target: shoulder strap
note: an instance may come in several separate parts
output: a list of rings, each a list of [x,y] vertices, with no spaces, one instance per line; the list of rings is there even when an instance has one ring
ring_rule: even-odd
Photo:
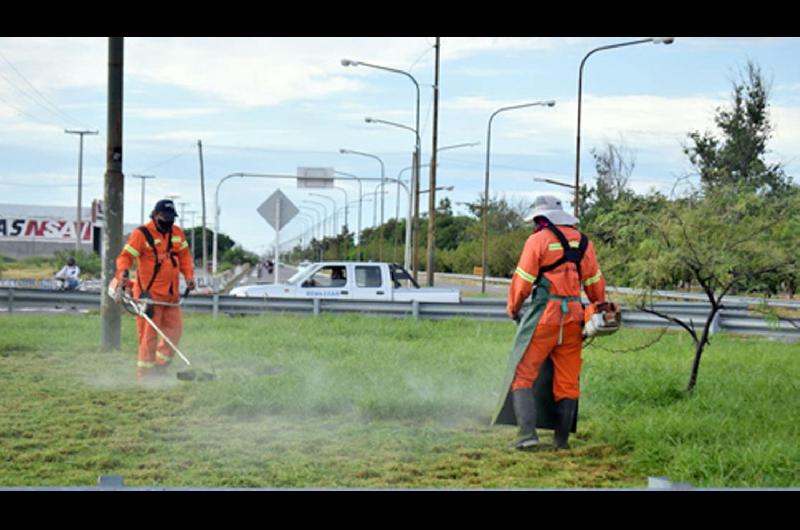
[[[153,236],[145,226],[139,226],[138,229],[144,236],[153,251],[155,259],[155,265],[153,274],[146,288],[142,288],[141,279],[141,275],[137,273],[137,279],[140,289],[144,292],[149,292],[161,267],[161,263],[158,258],[158,253]]]
[[[579,246],[576,250],[569,246],[569,242],[561,231],[553,225],[546,226],[557,238],[562,247],[563,253],[562,257],[552,264],[545,266],[539,268],[539,278],[543,273],[551,271],[567,262],[571,262],[575,264],[577,269],[579,284],[582,277],[580,264],[584,255],[588,243],[588,239],[582,232]]]

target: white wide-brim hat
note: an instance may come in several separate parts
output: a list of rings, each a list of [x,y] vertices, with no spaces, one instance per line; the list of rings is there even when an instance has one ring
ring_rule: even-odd
[[[556,225],[574,225],[578,224],[578,219],[574,216],[564,211],[562,201],[555,196],[547,195],[543,195],[536,198],[533,205],[534,209],[528,220],[532,220],[538,217],[545,217],[552,223]]]

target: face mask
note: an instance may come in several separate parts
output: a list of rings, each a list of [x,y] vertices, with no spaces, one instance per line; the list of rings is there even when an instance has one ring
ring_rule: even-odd
[[[169,220],[161,219],[156,219],[156,224],[159,230],[163,233],[168,232],[172,227],[174,223],[174,219],[167,219]]]

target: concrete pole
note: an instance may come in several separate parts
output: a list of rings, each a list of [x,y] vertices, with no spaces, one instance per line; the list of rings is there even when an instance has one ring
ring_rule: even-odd
[[[202,227],[202,260],[203,276],[208,275],[208,258],[206,224],[206,205],[204,179],[204,168],[203,159],[202,144],[200,140],[198,140],[198,145],[200,164],[201,190]]]
[[[102,273],[101,314],[101,350],[120,349],[121,331],[121,315],[120,308],[107,294],[108,286],[115,273],[115,261],[122,248],[123,227],[124,181],[122,169],[123,97],[123,81],[124,37],[109,37],[109,45],[107,135],[106,169],[104,187],[105,222],[104,231]]]
[[[430,165],[430,176],[428,210],[429,210],[427,232],[427,248],[426,263],[427,285],[431,287],[434,285],[434,260],[435,246],[436,184],[437,154],[439,84],[440,46],[440,37],[436,37],[435,81],[434,86],[433,117],[432,148],[432,159]]]

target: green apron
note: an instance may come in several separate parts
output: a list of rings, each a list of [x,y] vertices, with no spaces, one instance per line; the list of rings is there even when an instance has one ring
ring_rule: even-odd
[[[562,298],[553,296],[549,294],[550,282],[542,276],[535,287],[530,308],[526,311],[519,324],[511,353],[508,360],[507,370],[501,390],[501,396],[490,424],[518,425],[514,411],[510,389],[515,375],[516,369],[533,337],[535,330],[547,304],[552,299],[557,299],[561,301],[563,310],[567,301],[580,300],[579,298]],[[554,429],[556,423],[555,400],[553,392],[553,375],[554,371],[552,359],[548,356],[540,367],[533,389],[536,409],[536,428]],[[571,432],[576,432],[578,412],[577,405]]]

